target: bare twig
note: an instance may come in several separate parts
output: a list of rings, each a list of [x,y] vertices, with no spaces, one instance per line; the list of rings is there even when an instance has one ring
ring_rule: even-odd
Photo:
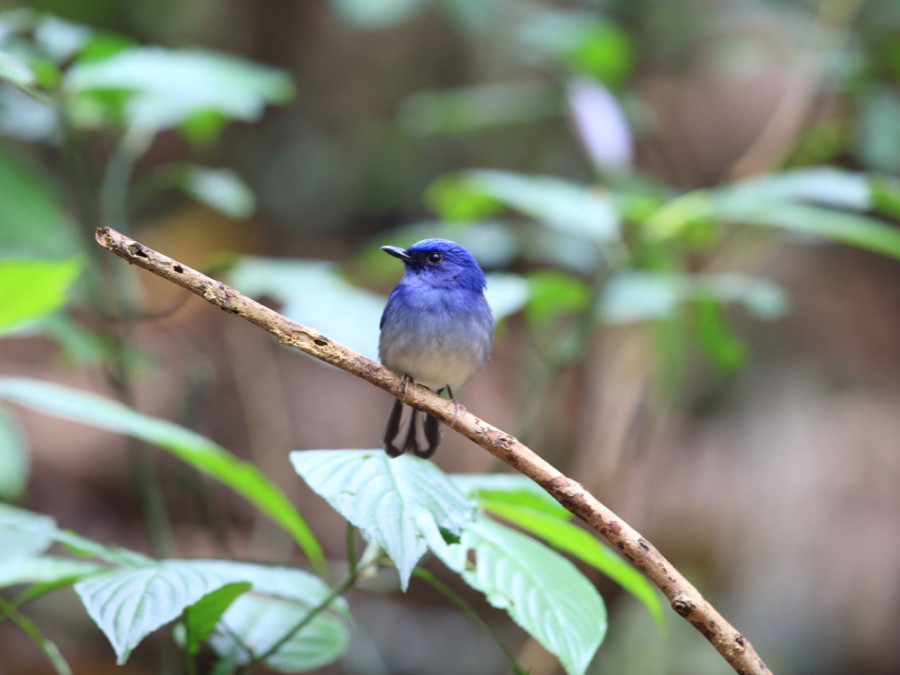
[[[201,296],[209,302],[270,332],[278,341],[366,380],[415,408],[429,413],[536,482],[563,506],[581,519],[621,552],[665,594],[674,610],[698,630],[736,671],[744,675],[771,674],[750,643],[721,616],[651,543],[575,481],[566,476],[511,435],[493,426],[464,410],[457,411],[455,404],[420,386],[406,386],[404,379],[375,362],[335,342],[316,330],[296,323],[231,288],[108,228],[98,228],[96,237],[99,244],[122,258]]]

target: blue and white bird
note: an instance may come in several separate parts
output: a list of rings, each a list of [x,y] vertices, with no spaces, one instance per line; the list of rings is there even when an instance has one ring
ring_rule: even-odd
[[[451,399],[481,371],[489,360],[493,336],[492,314],[484,295],[485,277],[477,262],[465,248],[449,240],[432,238],[423,240],[406,249],[385,245],[382,250],[404,262],[406,270],[401,281],[392,291],[380,321],[379,359],[387,368],[439,393],[447,389]],[[440,441],[439,421],[432,416],[405,406],[398,398],[387,425],[383,440],[387,454],[395,458],[407,451],[425,459],[434,453]]]

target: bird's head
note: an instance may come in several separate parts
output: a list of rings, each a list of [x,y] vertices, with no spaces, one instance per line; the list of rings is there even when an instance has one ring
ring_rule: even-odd
[[[432,238],[419,241],[407,249],[393,246],[384,246],[381,250],[404,261],[407,275],[411,275],[421,281],[437,286],[461,286],[478,292],[485,288],[485,278],[477,262],[465,248],[454,242],[444,239]]]

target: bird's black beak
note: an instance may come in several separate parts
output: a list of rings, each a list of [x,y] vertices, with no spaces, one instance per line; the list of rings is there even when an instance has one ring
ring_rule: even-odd
[[[406,262],[410,262],[412,259],[408,253],[406,249],[394,246],[382,246],[381,250],[389,254]]]

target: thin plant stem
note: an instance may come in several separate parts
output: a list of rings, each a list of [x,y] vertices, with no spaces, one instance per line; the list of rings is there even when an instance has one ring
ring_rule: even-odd
[[[24,632],[48,659],[57,675],[71,675],[71,670],[54,643],[44,637],[30,619],[20,613],[12,603],[0,595],[0,612],[7,616]]]
[[[475,623],[485,631],[501,651],[509,662],[515,675],[528,675],[528,669],[519,664],[511,650],[505,644],[497,632],[458,594],[445,584],[439,580],[430,572],[417,566],[411,574],[424,581],[447,598],[468,616]]]

